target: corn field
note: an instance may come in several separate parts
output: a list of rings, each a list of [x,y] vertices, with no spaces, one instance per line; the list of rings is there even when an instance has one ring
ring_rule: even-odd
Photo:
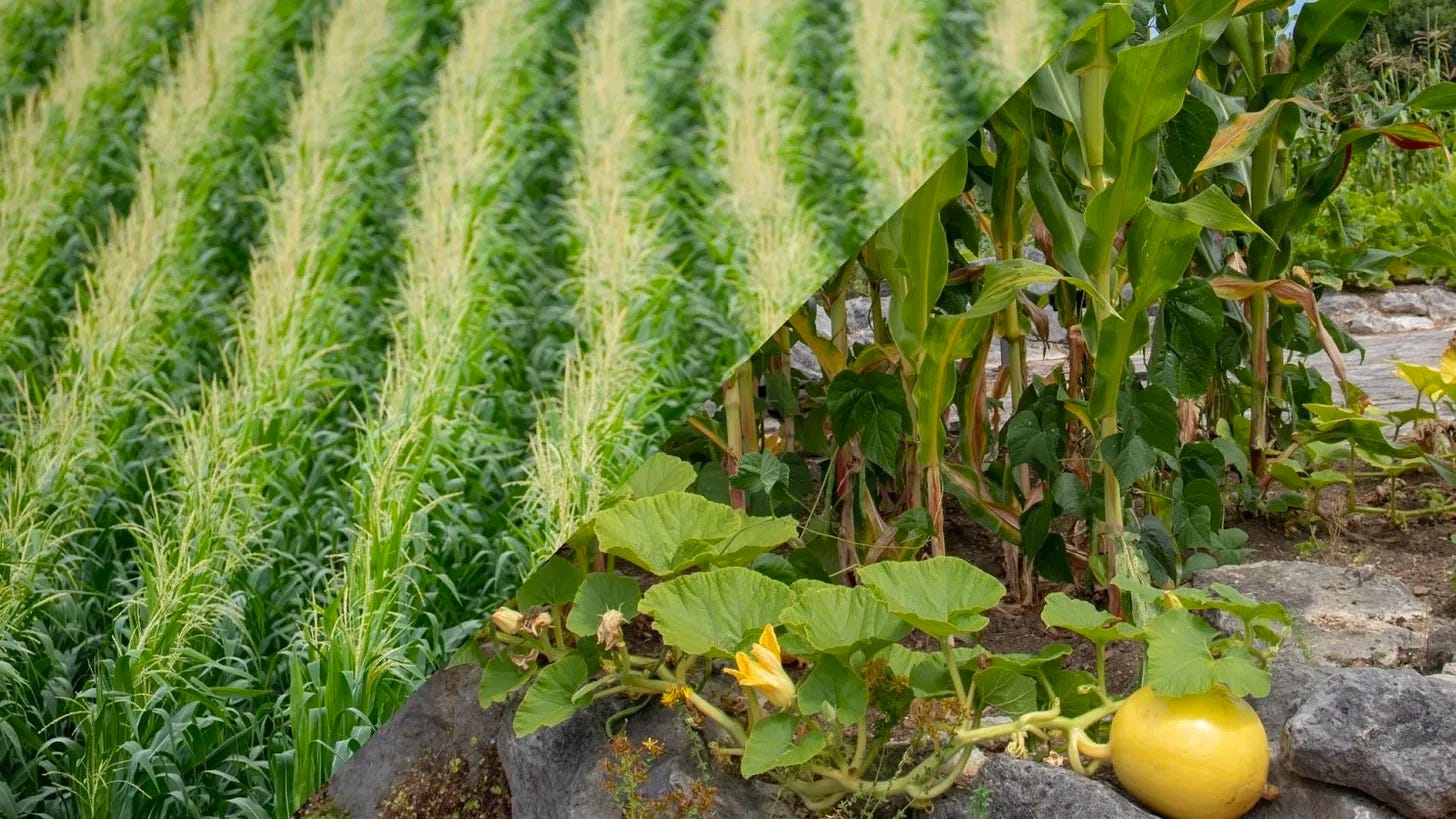
[[[289,816],[390,716],[538,560],[556,548],[747,353],[766,339],[1044,58],[1091,2],[844,0],[0,0],[0,817]]]

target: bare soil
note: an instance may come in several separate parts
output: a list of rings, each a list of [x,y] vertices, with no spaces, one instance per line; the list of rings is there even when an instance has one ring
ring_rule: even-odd
[[[1049,629],[1041,620],[1041,606],[1016,607],[1004,603],[987,613],[992,623],[980,634],[980,642],[987,650],[999,653],[1035,653],[1051,642],[1062,642],[1072,646],[1074,652],[1063,661],[1066,668],[1095,672],[1095,654],[1091,643],[1077,635],[1058,629]],[[963,515],[951,500],[946,508],[947,554],[964,559],[1005,583],[1007,579],[1001,543],[989,532]],[[1141,643],[1113,643],[1108,647],[1106,663],[1109,691],[1115,694],[1129,693],[1139,687],[1143,652]],[[1087,600],[1105,609],[1108,597],[1103,589],[1092,592],[1074,585],[1042,582],[1038,588],[1038,596],[1043,599],[1052,592],[1061,591],[1073,597]]]
[[[1434,616],[1456,619],[1456,514],[1430,515],[1399,519],[1367,513],[1350,516],[1343,512],[1347,502],[1344,488],[1330,488],[1321,499],[1320,516],[1312,519],[1255,517],[1229,522],[1248,531],[1252,550],[1248,560],[1306,560],[1334,566],[1369,565],[1406,583],[1417,597],[1424,599]],[[1425,509],[1432,497],[1448,503],[1452,500],[1453,488],[1435,475],[1407,475],[1399,481],[1395,494],[1396,510]],[[1391,495],[1389,480],[1361,480],[1356,487],[1357,505],[1388,507]]]

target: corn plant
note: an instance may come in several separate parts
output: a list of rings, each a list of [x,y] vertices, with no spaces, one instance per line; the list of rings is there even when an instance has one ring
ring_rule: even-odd
[[[1215,71],[1211,56],[1200,57],[1203,106],[1215,112],[1219,127],[1204,158],[1193,168],[1190,176],[1235,179],[1247,185],[1248,195],[1242,209],[1261,227],[1238,257],[1232,271],[1240,281],[1216,282],[1223,296],[1248,304],[1250,384],[1248,448],[1253,473],[1262,478],[1268,448],[1278,443],[1271,428],[1273,410],[1284,403],[1287,341],[1300,311],[1335,362],[1342,388],[1348,392],[1334,341],[1315,312],[1309,285],[1294,275],[1289,237],[1312,222],[1321,206],[1339,188],[1354,158],[1382,139],[1403,150],[1439,149],[1443,141],[1427,124],[1400,121],[1404,112],[1443,111],[1452,104],[1448,93],[1416,94],[1407,102],[1377,113],[1367,125],[1348,128],[1330,146],[1316,151],[1298,150],[1295,144],[1306,115],[1300,92],[1317,78],[1341,48],[1359,37],[1371,15],[1387,9],[1384,0],[1366,0],[1327,6],[1314,5],[1300,12],[1289,44],[1276,44],[1272,28],[1262,16],[1239,17],[1220,37],[1240,59]]]
[[[86,5],[82,0],[64,0],[52,3],[36,3],[23,0],[9,0],[0,6],[0,120],[7,118],[17,109],[32,90],[42,84],[65,40],[67,32],[84,13]]]
[[[795,109],[799,91],[789,82],[792,69],[787,35],[791,9],[764,2],[728,2],[721,16],[713,42],[714,107],[709,116],[716,143],[713,154],[723,165],[723,189],[719,206],[729,223],[736,257],[732,262],[745,293],[741,322],[757,340],[775,332],[785,311],[803,300],[814,283],[831,264],[808,210],[802,206],[791,176],[795,167],[804,163],[794,152],[802,149],[802,114]],[[732,476],[742,456],[759,448],[754,400],[758,392],[751,362],[745,362],[725,384],[725,471]],[[741,490],[733,489],[736,504],[743,505]]]
[[[346,409],[373,376],[367,329],[378,321],[378,300],[395,260],[392,248],[403,200],[416,101],[428,64],[423,36],[443,10],[425,4],[354,0],[336,9],[318,55],[306,67],[288,138],[278,149],[279,181],[268,202],[264,246],[253,261],[248,306],[237,318],[237,352],[225,383],[205,389],[199,409],[176,408],[168,490],[134,529],[137,571],[117,625],[115,654],[99,665],[93,686],[80,694],[77,731],[83,757],[76,764],[74,792],[83,815],[166,805],[177,811],[206,800],[250,799],[259,811],[268,773],[261,760],[225,755],[230,744],[272,734],[267,711],[236,692],[273,685],[278,651],[293,639],[289,626],[264,620],[259,634],[245,605],[295,613],[307,579],[296,576],[301,557],[331,548],[323,533],[342,502],[328,490],[341,475],[337,447],[325,457],[319,448],[342,435]],[[173,792],[167,777],[199,760],[230,786]],[[188,733],[169,729],[171,721],[195,708],[213,715]],[[298,503],[308,511],[303,519],[269,525],[273,510]],[[254,592],[239,599],[231,590],[251,588]]]
[[[740,235],[735,243],[742,249],[741,275],[747,295],[743,323],[757,340],[774,333],[782,322],[782,314],[802,299],[832,264],[822,252],[824,245],[790,180],[791,168],[803,161],[790,153],[801,144],[802,115],[796,111],[797,89],[789,82],[791,63],[785,44],[793,41],[787,36],[790,9],[767,2],[728,2],[723,10],[713,42],[713,90],[718,102],[711,116],[718,143],[715,153],[723,158],[725,183],[723,207]]]
[[[222,4],[208,12],[180,56],[174,76],[157,91],[141,145],[137,198],[127,218],[118,222],[85,275],[83,306],[72,317],[51,388],[18,419],[0,515],[0,541],[7,582],[0,590],[5,665],[26,671],[5,682],[7,707],[36,704],[44,684],[69,690],[105,627],[112,591],[104,581],[125,559],[126,535],[114,530],[146,490],[136,476],[161,466],[166,449],[148,429],[157,395],[185,406],[195,391],[190,383],[213,356],[226,315],[224,293],[214,289],[228,282],[259,225],[259,209],[247,203],[265,182],[261,141],[277,132],[293,73],[293,61],[282,47],[307,32],[309,5],[251,0]],[[34,777],[42,764],[38,735],[23,743],[3,747],[4,767]],[[27,736],[20,726],[50,724],[59,714],[8,712],[9,737]]]
[[[791,153],[791,176],[804,208],[808,209],[833,258],[842,259],[850,255],[876,226],[872,221],[878,214],[866,213],[864,175],[857,137],[862,125],[856,116],[856,92],[851,64],[853,55],[841,45],[848,41],[851,24],[848,5],[834,0],[803,0],[793,6],[790,80],[798,89],[813,89],[798,100],[803,141],[816,150]]]
[[[1277,204],[1250,187],[1258,138],[1293,139],[1305,103],[1285,100],[1259,112],[1247,77],[1208,56],[1213,49],[1242,47],[1270,9],[1211,2],[1156,4],[1150,21],[1117,4],[1106,6],[1075,32],[1070,46],[1004,105],[960,154],[934,176],[821,291],[831,331],[822,338],[807,308],[793,316],[789,341],[803,341],[818,358],[828,384],[818,400],[832,427],[823,480],[834,489],[841,569],[901,551],[924,533],[934,552],[943,545],[942,479],[969,514],[1004,539],[1008,582],[1014,601],[1035,603],[1038,577],[1069,582],[1081,566],[1100,582],[1185,576],[1197,566],[1238,556],[1243,533],[1225,528],[1217,484],[1227,470],[1259,476],[1259,464],[1237,415],[1251,405],[1218,401],[1239,383],[1239,363],[1217,351],[1227,312],[1233,339],[1247,339],[1272,327],[1253,306],[1245,329],[1232,310],[1260,293],[1291,304],[1281,333],[1301,318],[1307,330],[1301,352],[1336,351],[1338,342],[1316,315],[1311,287],[1299,280],[1261,281],[1246,275],[1269,241],[1286,244],[1312,204],[1328,194],[1337,160],[1381,138],[1410,148],[1430,145],[1430,128],[1398,117],[1443,108],[1449,95],[1439,86],[1420,93],[1399,111],[1344,135],[1336,153],[1302,165],[1282,158]],[[1291,95],[1319,73],[1319,63],[1358,33],[1370,11],[1357,5],[1307,13],[1295,27],[1277,83]],[[1045,319],[1026,287],[1049,284],[1071,344],[1068,362],[1050,379],[1032,379],[1024,366],[1029,335]],[[873,343],[855,352],[845,340],[844,299],[858,284],[862,269],[873,295],[884,281],[892,292],[887,307],[870,298]],[[954,406],[960,419],[959,462],[947,463],[947,412]],[[895,178],[895,154],[866,152],[881,180]],[[991,347],[1000,340],[1005,360],[993,386],[986,379]],[[1150,361],[1146,382],[1131,371],[1132,355],[1146,347]],[[892,126],[865,120],[866,144]],[[918,514],[888,521],[882,511],[887,500],[896,512]],[[1283,221],[1269,224],[1258,216],[1266,206]],[[1037,245],[1047,263],[1024,258]],[[1062,532],[1052,522],[1069,519],[1076,524]],[[1251,367],[1254,396],[1261,374]]]
[[[653,68],[634,35],[645,10],[622,0],[608,0],[593,13],[579,51],[576,175],[567,209],[581,244],[570,275],[576,298],[577,340],[566,361],[560,397],[543,405],[532,441],[532,464],[523,504],[523,517],[544,522],[542,537],[531,545],[534,555],[551,551],[600,505],[605,484],[598,478],[621,469],[616,451],[633,448],[640,433],[634,404],[641,398],[639,386],[651,382],[653,374],[643,370],[646,360],[642,302],[671,286],[670,244],[654,214],[661,205],[663,181],[652,172],[645,73]]]
[[[96,0],[85,19],[73,28],[48,84],[15,114],[0,154],[0,237],[0,410],[12,410],[21,379],[31,379],[37,387],[43,385],[54,338],[70,305],[88,237],[105,229],[113,209],[125,211],[135,191],[136,138],[141,127],[146,93],[168,64],[165,57],[189,23],[195,0]]]
[[[472,413],[471,394],[493,387],[482,365],[502,342],[496,331],[509,317],[503,291],[511,276],[530,276],[544,260],[520,249],[519,221],[534,208],[519,196],[535,172],[533,144],[552,84],[539,56],[552,52],[553,31],[572,22],[560,8],[518,0],[483,0],[467,11],[461,35],[443,69],[421,139],[416,213],[405,232],[407,251],[399,314],[378,407],[360,434],[353,514],[354,532],[329,592],[331,598],[312,626],[307,655],[293,662],[288,706],[293,739],[287,792],[280,786],[279,815],[287,815],[327,780],[336,766],[421,683],[444,654],[440,633],[421,621],[420,613],[431,609],[425,555],[438,551],[468,559],[437,538],[471,527],[467,521],[446,517],[440,507],[459,502],[470,461],[484,453],[494,456],[517,448],[517,443]],[[432,612],[444,620],[449,610]]]
[[[863,124],[863,153],[867,166],[868,209],[871,213],[888,212],[906,200],[937,168],[951,148],[964,138],[969,129],[953,115],[946,92],[938,85],[931,48],[931,35],[935,21],[927,8],[900,0],[858,0],[851,7],[851,45],[854,55],[854,80],[858,98],[858,112]]]

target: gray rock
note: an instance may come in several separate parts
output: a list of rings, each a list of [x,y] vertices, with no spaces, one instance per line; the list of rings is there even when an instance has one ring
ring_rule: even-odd
[[[793,369],[814,381],[823,381],[824,374],[818,360],[808,346],[801,342],[797,342],[790,348],[790,364]]]
[[[1456,674],[1451,668],[1456,665],[1456,638],[1456,620],[1445,618],[1433,618],[1430,625],[1426,651],[1427,659],[1427,668],[1432,669],[1446,666],[1445,674]]]
[[[1434,286],[1422,289],[1419,294],[1424,301],[1427,309],[1427,315],[1436,322],[1445,323],[1456,321],[1456,293],[1447,288]]]
[[[496,739],[501,761],[510,786],[514,819],[617,819],[623,814],[607,790],[608,780],[603,764],[610,751],[603,723],[626,702],[615,698],[598,702],[564,722],[518,739],[508,723],[503,723]],[[697,781],[714,789],[711,816],[789,817],[793,803],[789,794],[779,794],[775,788],[742,780],[735,769],[711,757],[698,735],[684,724],[681,712],[653,706],[627,720],[626,733],[635,746],[651,737],[662,744],[661,754],[647,762],[648,770],[637,794],[646,799],[659,799],[675,790],[687,794]]]
[[[1456,722],[1450,718],[1456,711],[1456,690],[1410,670],[1344,669],[1321,681],[1285,726],[1283,740],[1284,763],[1292,772],[1307,778],[1357,789],[1416,819],[1441,819],[1456,810]]]
[[[969,788],[952,790],[937,802],[930,816],[936,819],[1026,819],[1030,817],[1094,817],[1100,819],[1154,819],[1154,815],[1142,809],[1109,784],[1077,774],[1070,770],[999,754],[990,754],[977,771]],[[987,809],[983,812],[977,809],[977,790],[982,788],[981,797]]]
[[[1429,317],[1408,315],[1393,315],[1388,320],[1393,328],[1392,332],[1410,332],[1434,329],[1436,325]]]
[[[1271,761],[1268,782],[1279,789],[1278,799],[1262,802],[1245,815],[1243,819],[1307,819],[1314,816],[1323,819],[1398,819],[1399,815],[1358,791],[1304,778],[1293,773],[1279,763],[1280,747],[1277,741],[1270,744]]]
[[[1357,294],[1340,292],[1329,292],[1321,298],[1318,305],[1322,312],[1337,320],[1345,318],[1366,310],[1368,306],[1366,299]]]
[[[1296,711],[1315,685],[1330,674],[1329,670],[1304,664],[1288,654],[1279,654],[1271,667],[1271,686],[1268,696],[1252,700],[1251,704],[1263,723],[1267,735],[1272,738],[1278,738],[1284,724]]]
[[[502,721],[502,709],[481,709],[478,702],[480,666],[471,664],[446,668],[436,673],[351,757],[340,766],[318,800],[358,818],[378,816],[380,803],[388,797],[402,776],[433,758],[459,761],[456,767],[468,773],[492,770],[486,755],[494,756],[493,743]]]
[[[1388,315],[1424,316],[1428,314],[1427,302],[1419,293],[1406,289],[1396,289],[1385,293],[1377,300],[1377,308]]]
[[[1391,317],[1367,310],[1360,312],[1346,315],[1336,320],[1346,331],[1354,335],[1379,335],[1395,332],[1396,326]]]
[[[1425,605],[1399,580],[1375,573],[1371,567],[1343,568],[1299,561],[1264,561],[1240,566],[1226,566],[1198,572],[1193,583],[1204,588],[1215,582],[1225,583],[1258,600],[1283,602],[1294,622],[1293,631],[1281,650],[1292,658],[1316,667],[1342,667],[1356,665],[1397,666],[1425,656],[1429,616]],[[1239,622],[1222,612],[1210,612],[1210,622],[1225,633],[1233,633]]]

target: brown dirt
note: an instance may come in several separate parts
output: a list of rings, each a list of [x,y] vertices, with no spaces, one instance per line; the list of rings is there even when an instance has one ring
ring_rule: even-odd
[[[1456,541],[1456,515],[1427,516],[1394,522],[1387,517],[1368,514],[1345,516],[1345,489],[1331,488],[1321,499],[1321,516],[1311,519],[1257,517],[1231,522],[1248,532],[1252,551],[1248,560],[1306,560],[1334,566],[1369,565],[1401,580],[1428,604],[1433,615],[1456,619]],[[1395,493],[1397,509],[1421,509],[1432,496],[1450,503],[1453,489],[1435,476],[1408,475]],[[1389,502],[1389,481],[1361,480],[1356,487],[1357,503],[1362,506],[1386,506]]]
[[[490,749],[473,761],[464,756],[437,752],[426,753],[406,772],[396,780],[387,799],[380,804],[378,816],[382,819],[407,819],[411,817],[435,817],[454,819],[508,819],[512,816],[509,789],[498,756]]]
[[[1071,646],[1074,652],[1063,661],[1066,668],[1095,672],[1095,653],[1091,643],[1075,634],[1057,629],[1049,629],[1041,620],[1040,605],[1019,609],[1004,604],[987,613],[992,623],[980,634],[980,642],[988,650],[1000,653],[1035,653],[1051,642],[1062,642]],[[1001,543],[989,532],[963,515],[951,502],[946,509],[947,553],[966,560],[1005,583],[1006,576]],[[1140,681],[1143,650],[1140,643],[1112,643],[1107,650],[1106,666],[1108,687],[1111,693],[1127,693],[1137,688]],[[1089,601],[1105,609],[1107,602],[1105,591],[1090,592],[1077,586],[1042,582],[1038,590],[1041,597],[1056,591]]]

